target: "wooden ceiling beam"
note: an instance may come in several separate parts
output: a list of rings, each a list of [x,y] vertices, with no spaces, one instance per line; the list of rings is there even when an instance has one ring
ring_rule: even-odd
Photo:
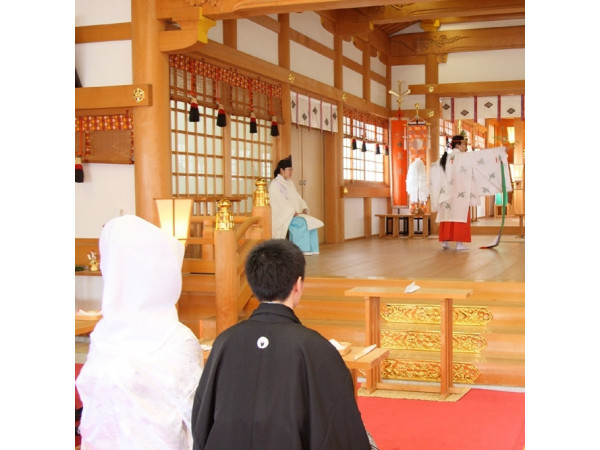
[[[413,22],[423,20],[432,20],[450,17],[493,16],[511,14],[525,14],[525,0],[480,0],[476,1],[468,0],[449,0],[445,1],[437,1],[419,2],[403,5],[386,5],[382,2],[377,2],[381,5],[362,9],[361,12],[364,16],[363,21],[368,21],[376,25],[403,22]]]
[[[245,18],[258,15],[262,15],[312,11],[316,12],[320,11],[338,9],[351,9],[372,6],[374,0],[215,0],[211,1],[203,0],[160,0],[168,2],[181,2],[189,4],[193,6],[202,6],[204,14],[214,20]],[[378,4],[383,5],[392,5],[397,4],[400,0],[377,0]],[[430,0],[412,0],[412,4],[424,2],[432,3]]]
[[[361,15],[354,10],[324,11],[318,13],[321,17],[321,23],[327,31],[340,36],[347,41],[353,37],[369,43],[373,49],[383,55],[389,55],[390,51],[390,41],[389,36],[380,29],[368,22],[360,21]]]
[[[525,26],[510,27],[479,29],[467,29],[463,30],[423,33],[414,33],[398,35],[390,38],[391,44],[390,57],[413,56],[431,54],[446,54],[455,52],[482,51],[498,49],[525,48]]]
[[[516,20],[525,19],[525,12],[518,12],[520,13],[501,14],[487,15],[483,15],[451,17],[446,17],[440,18],[440,25],[446,25],[467,23],[484,22],[495,21]]]
[[[472,82],[458,83],[434,84],[410,85],[408,87],[411,91],[411,95],[428,94],[432,94],[442,96],[468,96],[477,95],[481,96],[488,95],[520,95],[525,93],[525,80],[510,80],[508,81]]]

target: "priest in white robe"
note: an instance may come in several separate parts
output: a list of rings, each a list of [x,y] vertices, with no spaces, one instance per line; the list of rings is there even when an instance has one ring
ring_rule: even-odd
[[[305,255],[319,254],[318,229],[324,225],[322,221],[308,214],[308,205],[297,191],[291,178],[293,169],[291,155],[278,163],[274,173],[274,178],[269,185],[269,195],[272,217],[272,239],[286,239],[289,231],[289,239],[301,249]]]

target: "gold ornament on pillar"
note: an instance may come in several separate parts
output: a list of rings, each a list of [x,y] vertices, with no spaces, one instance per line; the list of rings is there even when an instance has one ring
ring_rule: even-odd
[[[227,199],[222,199],[217,203],[218,209],[215,222],[215,230],[222,230],[220,231],[233,230],[234,226],[233,216],[230,210],[231,205],[231,201]]]
[[[256,189],[253,194],[253,206],[269,206],[269,198],[268,191],[266,187],[267,183],[265,178],[259,178],[255,183]]]

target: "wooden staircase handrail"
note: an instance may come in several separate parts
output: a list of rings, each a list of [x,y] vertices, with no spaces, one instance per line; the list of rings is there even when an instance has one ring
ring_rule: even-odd
[[[258,224],[260,221],[260,217],[254,216],[250,216],[252,217],[243,217],[246,219],[237,227],[236,228],[236,236],[238,240],[238,244],[240,242],[239,241],[244,235],[249,228],[255,224]]]

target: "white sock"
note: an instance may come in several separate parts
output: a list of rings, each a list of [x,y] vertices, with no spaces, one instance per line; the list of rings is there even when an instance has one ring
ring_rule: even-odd
[[[458,242],[456,246],[456,250],[466,250],[469,248],[465,246],[464,246],[462,242]]]
[[[449,247],[448,241],[443,241],[443,244],[442,245],[443,249],[448,249]]]

